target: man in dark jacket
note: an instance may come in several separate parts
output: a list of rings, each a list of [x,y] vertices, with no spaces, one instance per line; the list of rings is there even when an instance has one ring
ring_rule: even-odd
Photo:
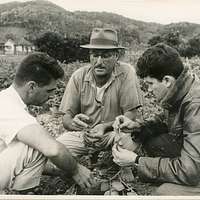
[[[156,191],[153,195],[199,195],[200,193],[200,166],[200,82],[196,76],[190,72],[188,68],[184,66],[177,51],[174,49],[164,44],[159,44],[147,49],[139,59],[137,65],[137,74],[146,81],[149,86],[149,90],[153,92],[159,102],[164,109],[164,113],[166,117],[166,122],[162,116],[157,116],[150,120],[141,121],[141,120],[132,121],[123,116],[117,117],[114,126],[122,129],[132,131],[134,135],[136,128],[140,132],[137,137],[141,140],[149,155],[150,156],[139,156],[134,152],[128,151],[116,145],[113,148],[114,161],[121,166],[129,166],[134,165],[137,170],[138,176],[142,179],[149,182],[159,182],[163,183]]]

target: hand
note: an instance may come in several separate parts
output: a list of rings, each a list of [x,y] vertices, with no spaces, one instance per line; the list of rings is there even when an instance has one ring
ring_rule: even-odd
[[[87,189],[91,188],[95,183],[96,185],[96,182],[90,170],[85,167],[82,165],[78,164],[78,169],[76,174],[72,177],[77,184],[83,189]]]
[[[128,117],[121,115],[117,117],[116,117],[115,121],[112,126],[113,126],[114,130],[116,129],[120,129],[119,128],[125,133],[130,133],[134,131],[135,129],[139,129],[140,128],[140,124],[137,122],[130,120]]]
[[[96,142],[95,145],[97,148],[101,148],[106,149],[110,146],[113,145],[114,141],[115,143],[116,133],[113,131],[108,131],[110,132],[106,132],[101,138],[102,139],[98,139],[100,140]]]
[[[119,145],[115,144],[112,149],[113,161],[117,164],[122,167],[128,166],[132,166],[135,162],[135,160],[137,156],[137,154],[128,150],[121,148]]]
[[[94,128],[93,127],[87,135],[89,137],[93,138],[97,140],[101,139],[103,135],[104,135],[106,130],[106,126],[103,124],[100,124],[96,125]]]
[[[78,131],[83,130],[85,128],[89,128],[89,124],[91,123],[91,119],[86,115],[81,113],[76,115],[75,115],[74,119],[73,117],[72,126]]]

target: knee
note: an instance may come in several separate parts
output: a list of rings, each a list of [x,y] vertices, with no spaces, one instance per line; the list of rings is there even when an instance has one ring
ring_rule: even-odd
[[[165,183],[160,186],[153,192],[152,193],[151,195],[160,196],[168,195],[169,197],[170,193],[170,190],[171,192],[173,188],[173,184],[167,183]]]

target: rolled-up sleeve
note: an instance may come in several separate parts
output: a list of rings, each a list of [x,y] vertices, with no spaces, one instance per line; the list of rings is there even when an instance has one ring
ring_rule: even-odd
[[[190,103],[183,108],[184,109],[183,114],[184,112],[183,133],[184,137],[183,142],[183,146],[181,152],[181,156],[176,158],[159,158],[141,157],[139,161],[138,168],[138,173],[139,177],[145,180],[152,181],[168,182],[181,184],[188,185],[197,185],[200,180],[200,174],[199,176],[200,168],[200,110],[200,102]]]
[[[73,74],[69,81],[67,85],[60,105],[59,110],[64,113],[68,113],[72,116],[73,116],[80,112],[80,95],[78,83],[76,79],[76,74],[77,73]]]

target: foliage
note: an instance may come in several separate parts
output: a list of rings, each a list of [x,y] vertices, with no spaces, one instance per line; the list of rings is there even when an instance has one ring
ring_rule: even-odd
[[[47,32],[56,32],[64,37],[65,35],[69,38],[75,39],[77,34],[81,37],[88,37],[93,27],[112,27],[118,30],[120,40],[121,44],[131,48],[134,43],[146,43],[153,37],[157,35],[166,35],[169,33],[174,33],[178,32],[182,39],[187,41],[191,38],[200,33],[200,25],[185,22],[183,23],[174,23],[166,25],[163,25],[155,23],[148,23],[127,18],[117,14],[105,12],[81,12],[83,11],[70,12],[48,1],[42,0],[38,1],[16,2],[0,4],[0,40],[2,36],[2,31],[5,27],[9,29],[15,27],[16,30],[9,30],[8,33],[10,32],[15,33],[16,38],[21,38],[23,37],[30,41],[34,41],[38,35]],[[173,41],[173,37],[170,37],[165,39],[172,44],[178,40]],[[22,29],[20,31],[16,29]]]
[[[108,191],[107,194],[111,193],[119,195],[136,195],[136,193],[139,195],[149,195],[150,193],[156,186],[149,183],[142,183],[138,180],[137,175],[132,183],[128,183],[121,179],[119,168],[115,165],[116,166],[111,165],[112,158],[110,152],[100,152],[97,158],[97,163],[91,163],[92,158],[88,157],[83,157],[81,161],[84,165],[89,166],[93,171],[95,177],[99,180],[101,180],[101,191]],[[64,79],[60,82],[58,84],[54,99],[48,103],[49,112],[43,110],[43,114],[37,110],[33,110],[36,115],[38,120],[42,125],[46,129],[47,129],[52,136],[57,137],[64,131],[62,124],[62,117],[58,111],[57,108],[59,105],[66,85],[72,73],[79,68],[86,64],[85,63],[75,62],[70,64],[60,63],[66,73]],[[88,193],[81,191],[74,185],[70,185],[71,183],[65,180],[63,180],[57,177],[49,177],[43,176],[39,187],[35,188],[33,192],[28,194],[94,194],[94,192],[99,192],[99,188],[98,190],[87,191]],[[16,59],[12,57],[5,57],[1,56],[0,59],[0,71],[1,69],[0,77],[1,89],[8,87],[11,83],[14,77],[14,73],[17,65],[20,60],[16,61]],[[152,94],[147,93],[147,87],[142,80],[140,80],[145,102],[144,106],[141,112],[144,118],[147,118],[155,113],[161,112],[161,108],[157,107]],[[182,58],[185,65],[186,65],[195,73],[200,77],[200,58],[196,56],[190,59],[186,58]],[[141,55],[142,51],[138,52],[130,51],[127,55],[133,59],[127,58],[134,66],[137,61],[138,57]],[[67,190],[71,188],[71,191]]]
[[[104,12],[82,12],[78,11],[74,12],[70,12],[63,9],[48,1],[40,0],[42,1],[38,1],[18,2],[0,5],[0,27],[10,27],[14,26],[19,28],[25,29],[26,35],[26,39],[33,41],[37,35],[49,31],[53,32],[57,32],[62,35],[66,35],[70,38],[74,38],[77,33],[84,37],[89,35],[93,27],[112,27],[118,30],[121,41],[123,45],[130,46],[132,42],[146,42],[150,35],[158,29],[161,25],[154,23],[147,23],[135,20],[130,19],[116,14]]]
[[[34,44],[37,48],[40,51],[48,53],[51,56],[59,60],[61,60],[61,55],[59,54],[63,51],[63,47],[64,39],[60,34],[52,32],[47,32],[43,34],[40,36],[39,34],[38,38],[35,39]]]
[[[178,31],[174,32],[169,32],[162,35],[158,35],[151,38],[148,42],[149,45],[152,46],[158,43],[162,42],[168,44],[168,45],[173,47],[177,49],[178,51],[179,49],[179,45],[181,44],[181,40],[180,35]]]
[[[151,38],[150,39],[148,42],[149,45],[152,46],[157,44],[158,43],[163,42],[163,38],[159,35],[155,35],[157,36],[154,36]]]
[[[75,38],[65,38],[61,35],[59,33],[53,32],[45,32],[45,33],[38,36],[33,42],[39,51],[45,52],[56,59],[66,63],[73,62],[77,60],[82,61],[87,61],[89,60],[89,56],[88,51],[85,50],[81,48],[80,47],[81,44],[88,43],[89,39],[88,37],[84,37],[82,36]]]
[[[188,57],[190,58],[196,55],[200,55],[200,34],[194,36],[187,40],[184,40],[178,31],[176,32],[172,32],[166,33],[163,35],[158,35],[151,38],[148,42],[149,45],[152,46],[158,43],[162,42],[168,44],[168,45],[173,47],[176,49],[177,49],[181,56]]]
[[[4,89],[8,87],[12,84],[12,80],[13,80],[15,75],[16,63],[12,62],[9,62],[6,58],[2,57],[0,57],[0,90]]]
[[[200,34],[197,35],[188,40],[188,42],[186,48],[182,49],[182,55],[186,57],[186,56],[188,57],[192,57],[196,55],[198,55],[199,57],[200,53]]]
[[[89,36],[80,36],[76,38],[73,37],[69,38],[65,38],[64,40],[63,57],[64,61],[65,59],[65,63],[69,63],[77,61],[84,62],[88,62],[89,60],[89,53],[87,49],[84,49],[79,46],[83,44],[89,43]]]

